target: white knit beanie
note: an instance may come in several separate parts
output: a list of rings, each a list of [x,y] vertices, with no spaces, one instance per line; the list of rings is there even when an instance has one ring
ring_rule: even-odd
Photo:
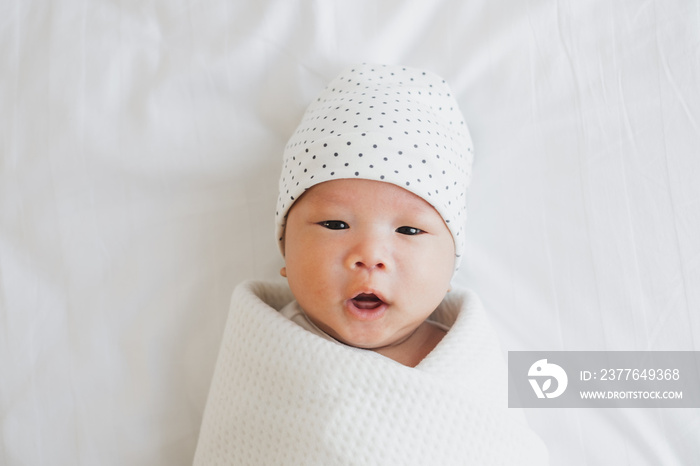
[[[427,71],[398,66],[361,64],[346,70],[333,80],[307,109],[298,127],[285,147],[276,213],[277,236],[280,249],[284,255],[284,233],[287,214],[293,203],[310,187],[326,181],[340,179],[364,179],[388,182],[410,191],[430,203],[443,218],[454,239],[456,254],[455,271],[459,265],[464,246],[464,225],[466,218],[465,195],[470,179],[473,156],[471,139],[456,100],[443,79]]]

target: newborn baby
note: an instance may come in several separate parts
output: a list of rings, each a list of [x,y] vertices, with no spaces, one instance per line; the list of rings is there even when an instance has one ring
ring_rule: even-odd
[[[444,81],[432,73],[405,67],[358,65],[336,77],[309,107],[285,149],[276,214],[277,240],[285,262],[281,272],[288,283],[247,281],[236,288],[206,408],[194,464],[410,464],[547,465],[547,453],[541,441],[527,426],[521,411],[507,408],[507,376],[498,343],[475,293],[463,289],[448,292],[464,248],[465,194],[471,174],[471,140],[457,103]]]

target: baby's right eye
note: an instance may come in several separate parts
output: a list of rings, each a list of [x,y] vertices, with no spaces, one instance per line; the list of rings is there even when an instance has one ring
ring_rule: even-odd
[[[338,230],[345,229],[349,228],[348,224],[343,221],[337,220],[329,220],[331,221],[327,221],[319,222],[319,225],[332,230]]]

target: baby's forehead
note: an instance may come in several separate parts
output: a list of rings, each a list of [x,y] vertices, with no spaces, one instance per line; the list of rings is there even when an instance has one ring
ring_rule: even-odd
[[[437,213],[432,205],[419,196],[401,187],[391,183],[373,180],[361,179],[338,179],[320,183],[308,189],[299,201],[306,199],[318,206],[341,207],[356,207],[364,209],[380,206],[388,206],[394,209],[419,213],[430,211]]]

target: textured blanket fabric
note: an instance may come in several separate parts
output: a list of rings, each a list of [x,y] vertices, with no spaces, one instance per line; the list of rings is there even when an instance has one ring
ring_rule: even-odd
[[[234,291],[227,325],[208,399],[195,458],[195,465],[229,464],[244,465],[277,464],[323,465],[368,464],[385,465],[389,464],[538,465],[547,464],[547,452],[539,438],[529,429],[521,412],[506,408],[507,373],[495,339],[477,297],[471,292],[451,292],[432,317],[452,327],[434,351],[415,368],[406,367],[375,353],[339,345],[308,332],[279,314],[278,310],[293,299],[285,284],[246,281]]]

